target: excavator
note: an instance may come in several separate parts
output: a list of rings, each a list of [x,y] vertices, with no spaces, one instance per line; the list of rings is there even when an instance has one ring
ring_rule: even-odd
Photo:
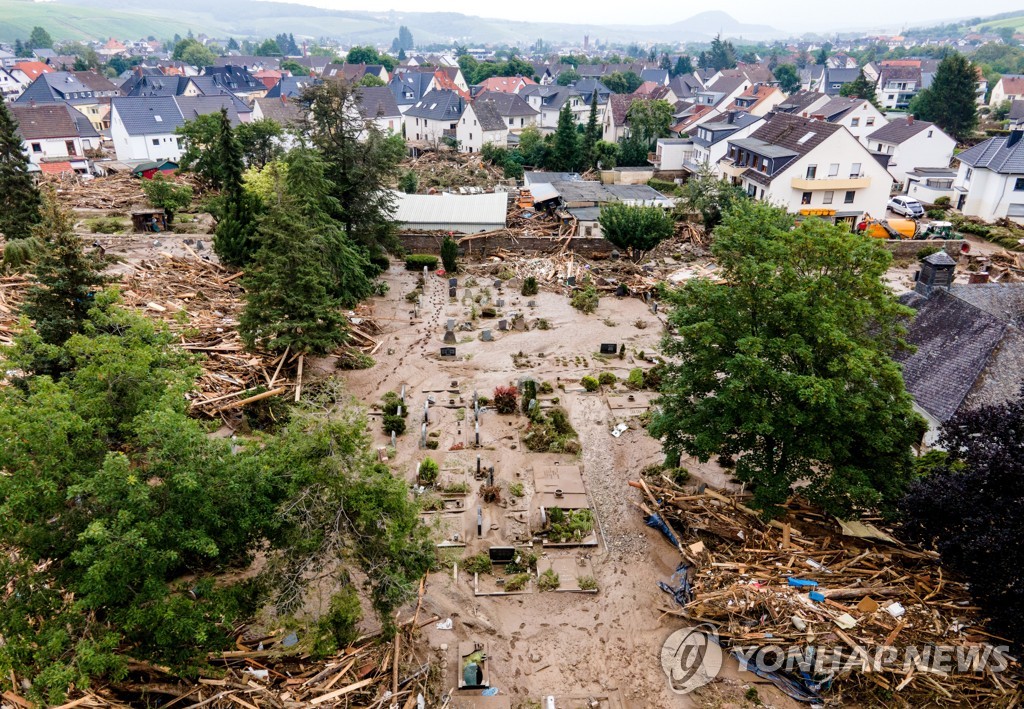
[[[960,237],[953,231],[952,223],[945,221],[938,221],[924,224],[912,219],[875,219],[866,214],[864,219],[857,224],[857,231],[874,238],[899,240],[924,239],[952,239]]]

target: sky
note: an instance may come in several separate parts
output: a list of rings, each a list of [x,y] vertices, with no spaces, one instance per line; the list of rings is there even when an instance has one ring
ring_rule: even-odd
[[[445,0],[436,4],[419,0],[383,0],[373,6],[351,0],[284,0],[339,10],[406,11],[455,12],[470,15],[509,19],[573,23],[585,18],[587,23],[636,25],[647,24],[668,24],[686,19],[701,12],[712,10],[724,11],[742,23],[769,25],[778,29],[791,32],[841,30],[849,28],[899,28],[906,25],[937,24],[948,20],[1024,9],[1022,0],[987,0],[979,6],[956,0],[863,0],[857,2],[809,2],[805,0],[731,0],[727,3],[685,3],[669,0],[648,0],[641,5],[615,0],[517,0],[513,2],[481,2],[477,0]]]

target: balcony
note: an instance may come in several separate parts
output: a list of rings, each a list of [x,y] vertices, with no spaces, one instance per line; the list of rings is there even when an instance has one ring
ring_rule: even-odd
[[[718,165],[720,170],[723,175],[733,178],[739,178],[746,170],[751,169],[751,166],[743,165],[738,165],[733,161],[728,159],[724,159],[719,161]]]
[[[830,191],[864,189],[869,187],[872,179],[866,175],[848,177],[830,177],[816,178],[796,177],[792,178],[791,187],[796,190],[809,191],[826,190]]]
[[[649,152],[647,158],[647,162],[657,167],[660,167],[662,159],[660,154],[656,152]]]

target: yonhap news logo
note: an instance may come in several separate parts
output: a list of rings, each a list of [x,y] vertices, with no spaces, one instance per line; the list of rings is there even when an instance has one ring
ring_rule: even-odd
[[[662,667],[669,680],[669,686],[672,691],[679,694],[686,694],[713,681],[722,668],[723,653],[718,641],[718,636],[713,628],[704,626],[680,628],[672,633],[663,644],[660,656]]]

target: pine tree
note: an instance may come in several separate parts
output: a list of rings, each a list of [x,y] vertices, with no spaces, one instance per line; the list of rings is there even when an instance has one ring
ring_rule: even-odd
[[[44,243],[41,255],[33,269],[37,283],[29,289],[21,311],[35,322],[35,329],[44,344],[61,346],[73,335],[79,332],[92,305],[93,294],[109,280],[101,274],[108,261],[96,252],[86,252],[82,240],[74,233],[73,222],[68,213],[61,208],[51,193],[44,202],[42,220],[35,233]]]
[[[909,110],[916,118],[933,122],[957,140],[962,141],[972,136],[978,124],[976,97],[977,79],[975,67],[963,54],[953,53],[944,58],[939,65],[930,87],[920,92],[911,102]]]
[[[877,106],[877,100],[875,88],[875,84],[867,79],[862,68],[854,81],[842,85],[840,89],[840,95],[846,97],[855,97],[865,99]]]
[[[692,62],[689,56],[680,56],[677,60],[671,74],[674,79],[674,77],[694,72]]]
[[[254,223],[259,204],[244,190],[242,176],[244,168],[241,147],[233,132],[226,108],[222,109],[218,145],[222,161],[221,166],[223,185],[223,213],[216,227],[214,247],[219,258],[224,264],[241,267],[251,260],[256,248]]]
[[[571,172],[578,168],[579,158],[578,133],[576,127],[576,122],[568,102],[566,102],[560,111],[556,131],[554,135],[554,145],[551,157],[551,166],[553,170]]]
[[[278,351],[290,347],[292,351],[307,354],[326,354],[346,340],[346,320],[341,312],[342,301],[332,295],[332,275],[324,262],[320,241],[299,206],[289,197],[282,204],[274,207],[260,222],[259,237],[263,244],[243,280],[246,304],[239,321],[239,332],[247,347]]]
[[[592,95],[588,122],[584,133],[582,149],[581,152],[584,163],[584,167],[588,169],[594,167],[596,163],[595,148],[596,143],[601,139],[601,128],[598,121],[598,94],[596,88]]]
[[[33,227],[40,222],[40,195],[33,178],[28,171],[29,162],[22,150],[22,141],[17,132],[17,124],[4,102],[0,102],[0,231],[8,241],[31,237]]]

